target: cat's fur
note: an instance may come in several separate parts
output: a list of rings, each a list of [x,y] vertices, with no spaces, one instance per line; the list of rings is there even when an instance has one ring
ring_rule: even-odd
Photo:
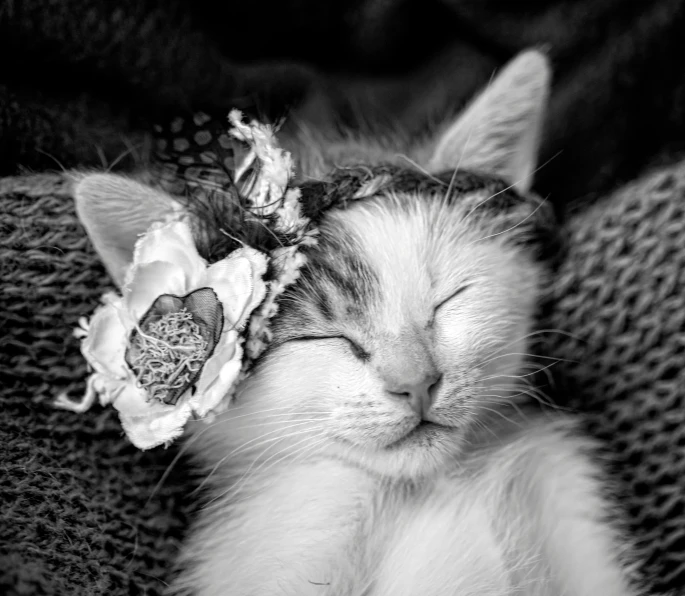
[[[519,56],[440,138],[417,153],[420,169],[408,173],[399,167],[368,168],[368,180],[320,218],[321,237],[299,279],[282,298],[274,326],[274,341],[239,390],[232,408],[209,426],[199,425],[189,439],[211,495],[184,549],[181,574],[173,587],[178,594],[212,595],[442,596],[447,595],[625,596],[632,593],[619,563],[625,546],[607,520],[599,469],[592,461],[593,444],[576,433],[569,419],[524,416],[514,405],[525,392],[526,354],[534,312],[548,274],[546,204],[529,194],[549,76],[545,59],[534,51]],[[111,272],[130,259],[132,230],[145,231],[159,198],[106,175],[81,179],[76,189],[78,211]],[[315,178],[354,159],[341,148],[330,163],[318,158],[310,169]],[[134,196],[139,226],[117,214]],[[344,185],[323,181],[304,186],[305,196],[318,184],[341,194]],[[357,170],[337,169],[327,180],[341,180]],[[492,181],[491,174],[509,181],[509,185]],[[471,167],[489,175],[460,172]]]

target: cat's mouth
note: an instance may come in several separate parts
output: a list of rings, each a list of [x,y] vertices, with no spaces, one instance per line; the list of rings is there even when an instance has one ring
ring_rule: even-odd
[[[419,423],[414,426],[410,431],[400,438],[385,447],[388,449],[394,449],[403,446],[405,443],[416,440],[427,440],[449,427],[447,427],[438,423],[422,419]]]

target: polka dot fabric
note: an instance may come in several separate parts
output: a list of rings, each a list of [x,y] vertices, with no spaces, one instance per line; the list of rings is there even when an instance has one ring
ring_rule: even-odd
[[[229,183],[229,173],[233,171],[245,155],[245,146],[228,134],[229,126],[227,114],[220,118],[203,113],[198,113],[187,117],[178,117],[169,122],[155,125],[153,129],[156,162],[159,173],[167,188],[172,192],[183,192],[187,185],[208,184],[224,185]]]

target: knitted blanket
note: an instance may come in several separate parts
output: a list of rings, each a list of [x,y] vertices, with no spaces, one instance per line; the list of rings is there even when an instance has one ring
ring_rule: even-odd
[[[557,402],[581,413],[590,432],[604,442],[611,460],[610,477],[617,489],[617,513],[626,520],[637,545],[640,571],[654,594],[669,592],[685,594],[685,160],[674,165],[662,167],[570,219],[567,225],[568,251],[553,288],[551,309],[541,326],[552,331],[544,334],[542,353],[565,360],[553,366],[553,396]]]
[[[49,403],[59,391],[82,392],[86,366],[71,332],[79,317],[91,311],[109,282],[75,216],[68,184],[59,174],[0,179],[0,312],[3,338],[0,344],[0,545],[0,594],[160,594],[191,514],[192,483],[182,457],[167,475],[179,447],[142,453],[127,444],[113,411],[96,408],[83,415],[54,410]],[[557,399],[582,412],[590,431],[603,441],[614,463],[608,471],[618,487],[617,512],[628,521],[639,550],[640,572],[655,595],[685,586],[685,412],[682,393],[685,381],[685,166],[685,162],[658,171],[611,196],[568,221],[569,250],[559,272],[552,308],[545,316],[543,327],[567,332],[544,334],[547,354],[565,360],[553,368]]]
[[[183,498],[188,488],[183,483],[183,470],[179,468],[155,490],[157,484],[175,455],[174,449],[141,453],[126,441],[117,418],[111,410],[97,410],[80,415],[54,410],[49,403],[59,390],[82,391],[86,367],[71,332],[79,317],[96,305],[105,286],[110,283],[75,216],[68,185],[59,175],[0,180],[0,270],[2,274],[0,301],[3,334],[0,361],[0,500],[4,504],[0,516],[0,594],[159,594],[186,524]]]

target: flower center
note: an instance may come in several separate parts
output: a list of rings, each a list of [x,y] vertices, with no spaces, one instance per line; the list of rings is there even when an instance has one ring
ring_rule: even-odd
[[[208,342],[202,335],[200,328],[194,321],[192,313],[185,308],[167,313],[153,321],[149,321],[136,332],[131,339],[130,364],[142,388],[147,391],[151,399],[156,399],[164,403],[174,403],[173,395],[190,385],[204,364],[208,350]]]

